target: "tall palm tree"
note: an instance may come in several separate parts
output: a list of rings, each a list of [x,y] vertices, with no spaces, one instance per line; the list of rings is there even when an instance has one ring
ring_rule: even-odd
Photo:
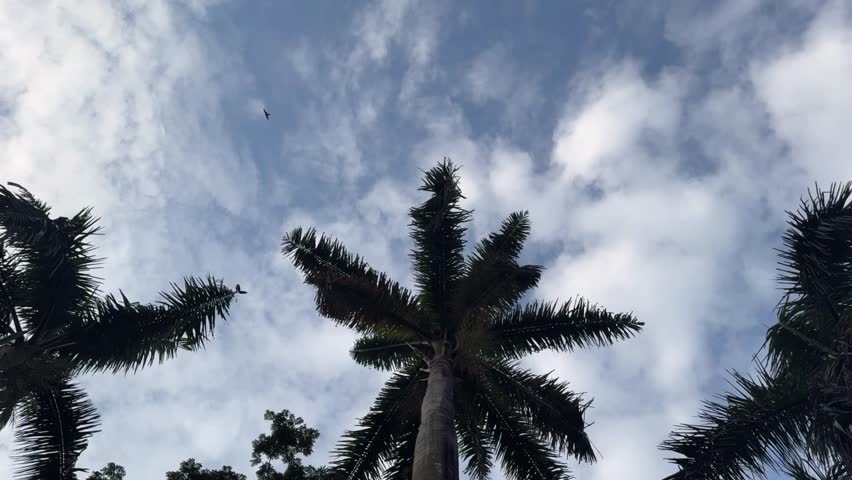
[[[85,372],[127,372],[174,356],[178,349],[196,350],[212,335],[217,317],[225,318],[237,292],[210,277],[203,280],[187,278],[181,286],[176,285],[156,304],[141,304],[129,301],[125,295],[98,297],[98,279],[90,272],[100,261],[93,257],[89,237],[99,232],[90,209],[83,209],[71,218],[51,218],[49,207],[17,184],[15,192],[0,184],[0,429],[14,420],[19,479],[76,479],[75,462],[99,424],[96,410],[85,393],[73,380],[77,374]]]
[[[852,351],[852,182],[843,186],[833,185],[828,192],[815,191],[796,213],[790,213],[789,227],[784,236],[780,281],[786,290],[777,310],[778,322],[768,330],[765,344],[767,351],[754,378],[735,374],[737,389],[717,402],[708,402],[700,415],[703,425],[681,425],[661,447],[683,456],[673,460],[681,469],[669,479],[739,479],[751,474],[762,474],[766,467],[782,468],[804,479],[800,459],[805,458],[828,478],[852,476]]]
[[[538,284],[543,267],[517,263],[530,228],[527,212],[510,214],[497,232],[481,240],[465,260],[465,224],[472,214],[458,206],[462,197],[453,163],[446,160],[426,173],[422,189],[431,195],[426,202],[410,211],[414,248],[411,254],[418,294],[411,292],[347,251],[340,242],[298,227],[284,236],[282,250],[304,274],[305,282],[315,287],[319,313],[362,334],[350,352],[357,363],[394,372],[357,429],[346,433],[339,444],[333,470],[346,479],[376,478],[383,470],[388,479],[458,479],[459,452],[467,461],[466,473],[478,479],[488,478],[495,456],[510,478],[566,478],[568,471],[558,454],[569,454],[583,461],[594,461],[595,455],[585,429],[584,413],[589,404],[568,389],[568,385],[548,375],[535,374],[518,366],[521,357],[546,349],[568,351],[580,347],[608,345],[636,334],[643,325],[629,314],[612,314],[581,299],[561,304],[538,302],[520,306],[521,297]]]

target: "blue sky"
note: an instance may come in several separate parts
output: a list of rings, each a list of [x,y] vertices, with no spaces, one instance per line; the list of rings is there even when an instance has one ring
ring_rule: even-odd
[[[339,238],[374,265],[409,286],[407,210],[418,201],[419,172],[448,156],[460,164],[466,207],[475,209],[471,240],[492,231],[512,211],[529,209],[533,228],[525,259],[548,267],[535,298],[560,299],[581,295],[612,310],[633,312],[647,325],[640,337],[607,349],[530,357],[525,364],[540,372],[552,370],[595,399],[590,434],[603,460],[573,468],[578,479],[660,478],[674,470],[656,447],[675,424],[692,419],[701,401],[724,387],[725,369],[748,370],[779,295],[773,279],[785,216],[809,186],[852,179],[848,125],[852,124],[852,11],[846,1],[698,1],[452,2],[94,1],[13,1],[0,3],[0,178],[24,184],[63,214],[93,204],[106,232],[98,241],[105,289],[148,301],[182,275],[212,273],[248,290],[205,352],[185,355],[134,376],[91,376],[83,379],[103,417],[102,432],[94,437],[80,465],[94,468],[114,460],[128,468],[130,480],[159,478],[190,455],[208,466],[230,465],[249,474],[250,440],[266,429],[263,410],[288,408],[322,432],[313,463],[324,463],[339,435],[366,412],[385,375],[356,366],[347,353],[355,336],[313,313],[313,294],[279,252],[280,235],[296,225],[314,226]],[[9,430],[0,433],[0,478],[10,476]]]

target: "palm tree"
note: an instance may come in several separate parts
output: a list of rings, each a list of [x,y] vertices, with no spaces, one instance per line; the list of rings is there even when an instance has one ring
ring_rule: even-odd
[[[456,168],[447,159],[426,173],[422,190],[430,194],[428,201],[410,211],[414,248],[411,254],[418,294],[412,293],[349,252],[337,241],[297,227],[283,237],[283,251],[304,274],[305,281],[316,289],[316,302],[319,313],[362,334],[350,352],[356,362],[373,368],[395,371],[356,430],[347,432],[339,444],[333,471],[347,479],[376,478],[384,468],[388,479],[458,479],[459,451],[467,461],[466,473],[478,479],[487,479],[495,457],[511,478],[565,478],[569,470],[559,459],[560,452],[588,462],[596,459],[585,429],[584,413],[589,404],[568,389],[567,383],[520,368],[518,359],[547,348],[565,352],[577,347],[608,345],[636,334],[643,325],[628,314],[612,314],[581,299],[560,304],[539,302],[519,306],[521,298],[538,284],[543,267],[517,263],[530,227],[527,212],[514,213],[504,221],[500,230],[481,240],[467,259],[463,258],[465,227],[472,213],[462,209]]]
[[[780,281],[786,290],[777,310],[778,322],[769,329],[766,336],[767,353],[760,363],[756,377],[735,376],[737,389],[717,402],[708,402],[700,415],[702,425],[681,425],[661,447],[683,456],[673,460],[681,469],[669,479],[739,479],[751,474],[762,475],[766,466],[785,469],[796,478],[805,478],[800,458],[806,458],[812,470],[825,472],[824,477],[852,475],[852,326],[852,190],[852,182],[842,187],[833,184],[828,192],[815,191],[796,213],[790,213],[789,228],[785,234]]]
[[[98,281],[90,272],[100,261],[93,257],[88,238],[99,232],[90,209],[83,209],[71,218],[49,218],[50,208],[20,186],[12,183],[17,192],[0,185],[0,429],[14,419],[19,478],[68,480],[76,478],[75,462],[99,424],[96,411],[86,394],[72,379],[79,373],[104,371],[113,372],[134,370],[174,356],[178,349],[196,350],[212,335],[217,317],[225,318],[237,292],[210,277],[203,280],[187,278],[181,286],[176,285],[156,304],[141,304],[129,301],[125,295],[98,297]]]

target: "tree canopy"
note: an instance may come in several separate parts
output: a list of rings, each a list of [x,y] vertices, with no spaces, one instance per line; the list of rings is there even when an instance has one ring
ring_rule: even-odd
[[[102,469],[93,473],[87,477],[87,480],[124,480],[126,473],[125,468],[112,462],[110,462]]]
[[[263,418],[270,422],[270,434],[260,434],[252,443],[251,465],[260,467],[256,472],[256,480],[330,480],[331,476],[327,468],[304,465],[302,457],[312,455],[314,445],[319,436],[318,430],[305,426],[303,419],[286,410],[277,413],[267,409]],[[192,457],[180,463],[178,470],[166,472],[166,480],[247,480],[246,475],[234,471],[231,466],[225,466],[215,470],[205,468]],[[106,467],[90,475],[86,480],[123,480],[126,471],[123,467],[110,462]],[[284,472],[279,472],[275,466],[276,461],[285,464]]]
[[[547,349],[565,352],[578,348],[606,346],[633,336],[643,327],[631,314],[611,313],[580,298],[564,302],[519,302],[538,284],[543,267],[519,264],[520,253],[531,229],[528,212],[511,213],[496,232],[480,240],[465,259],[466,227],[473,213],[462,208],[457,168],[448,159],[426,172],[421,189],[429,195],[424,203],[411,209],[412,265],[417,292],[410,291],[350,252],[339,241],[316,233],[315,229],[294,228],[283,237],[282,251],[303,274],[305,282],[314,288],[318,313],[361,334],[351,351],[354,360],[362,365],[394,372],[378,395],[371,409],[339,443],[332,473],[350,479],[391,478],[458,478],[458,453],[468,462],[465,471],[477,479],[488,478],[496,459],[510,478],[565,478],[570,471],[560,458],[566,456],[593,462],[596,456],[586,432],[585,414],[590,402],[570,390],[568,383],[524,369],[517,361],[527,355]]]
[[[9,183],[14,190],[0,184],[0,428],[5,428],[14,417],[17,478],[71,480],[76,479],[76,461],[99,426],[99,417],[87,395],[73,380],[78,374],[88,372],[128,372],[171,358],[180,350],[196,350],[202,348],[213,333],[217,320],[226,318],[237,293],[212,276],[205,279],[188,278],[161,294],[161,300],[154,304],[133,303],[124,294],[100,296],[99,279],[91,272],[102,260],[94,257],[90,238],[100,233],[90,207],[70,217],[50,217],[51,208],[18,184]]]
[[[785,235],[779,280],[785,290],[777,310],[777,323],[768,329],[766,336],[766,353],[752,377],[734,373],[736,390],[721,397],[719,401],[707,402],[699,417],[701,424],[680,426],[661,447],[681,456],[672,460],[681,468],[671,479],[705,479],[736,480],[751,475],[763,475],[768,467],[786,471],[794,478],[848,478],[852,473],[852,341],[852,182],[843,186],[833,185],[827,193],[818,189],[790,217]]]

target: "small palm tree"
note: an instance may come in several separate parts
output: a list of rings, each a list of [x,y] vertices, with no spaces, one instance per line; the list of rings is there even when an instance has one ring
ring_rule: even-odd
[[[75,464],[98,425],[98,414],[84,392],[73,380],[78,373],[101,371],[117,372],[133,370],[174,356],[178,349],[194,350],[202,347],[213,331],[217,317],[225,318],[237,292],[209,277],[204,280],[186,279],[181,287],[174,285],[158,304],[144,305],[110,295],[98,298],[98,282],[90,270],[100,261],[93,257],[89,237],[99,232],[90,209],[84,209],[71,218],[49,218],[50,208],[17,184],[9,184],[17,188],[16,193],[0,184],[0,429],[14,420],[19,479],[75,479]]]
[[[737,391],[724,396],[720,402],[708,402],[700,415],[703,425],[681,425],[661,447],[683,456],[673,460],[681,469],[669,479],[739,479],[751,474],[762,475],[766,466],[785,469],[795,478],[807,478],[808,470],[814,472],[813,478],[849,478],[852,474],[852,203],[852,182],[842,187],[833,185],[828,192],[817,191],[796,213],[790,213],[789,227],[784,237],[781,281],[786,290],[777,310],[778,323],[769,328],[766,337],[767,354],[760,364],[755,378],[735,374]]]
[[[410,210],[414,249],[411,255],[419,294],[414,294],[348,252],[339,242],[296,227],[283,238],[283,251],[304,274],[305,282],[315,287],[318,312],[362,334],[351,352],[357,363],[395,372],[380,392],[370,412],[360,422],[359,429],[347,432],[339,445],[333,473],[347,479],[376,478],[384,468],[388,479],[458,479],[459,451],[467,461],[466,472],[479,480],[489,477],[495,455],[511,478],[564,478],[569,470],[557,458],[560,452],[588,462],[596,459],[585,429],[584,413],[589,404],[550,375],[537,375],[521,368],[517,362],[523,356],[546,349],[569,351],[577,347],[608,345],[636,334],[643,325],[628,314],[611,314],[582,300],[560,304],[536,302],[523,306],[518,301],[540,281],[541,266],[517,264],[530,227],[527,213],[513,213],[503,223],[500,230],[479,242],[470,258],[463,258],[465,227],[472,213],[459,207],[462,196],[453,164],[446,160],[426,173],[422,189],[431,195],[424,204]]]

